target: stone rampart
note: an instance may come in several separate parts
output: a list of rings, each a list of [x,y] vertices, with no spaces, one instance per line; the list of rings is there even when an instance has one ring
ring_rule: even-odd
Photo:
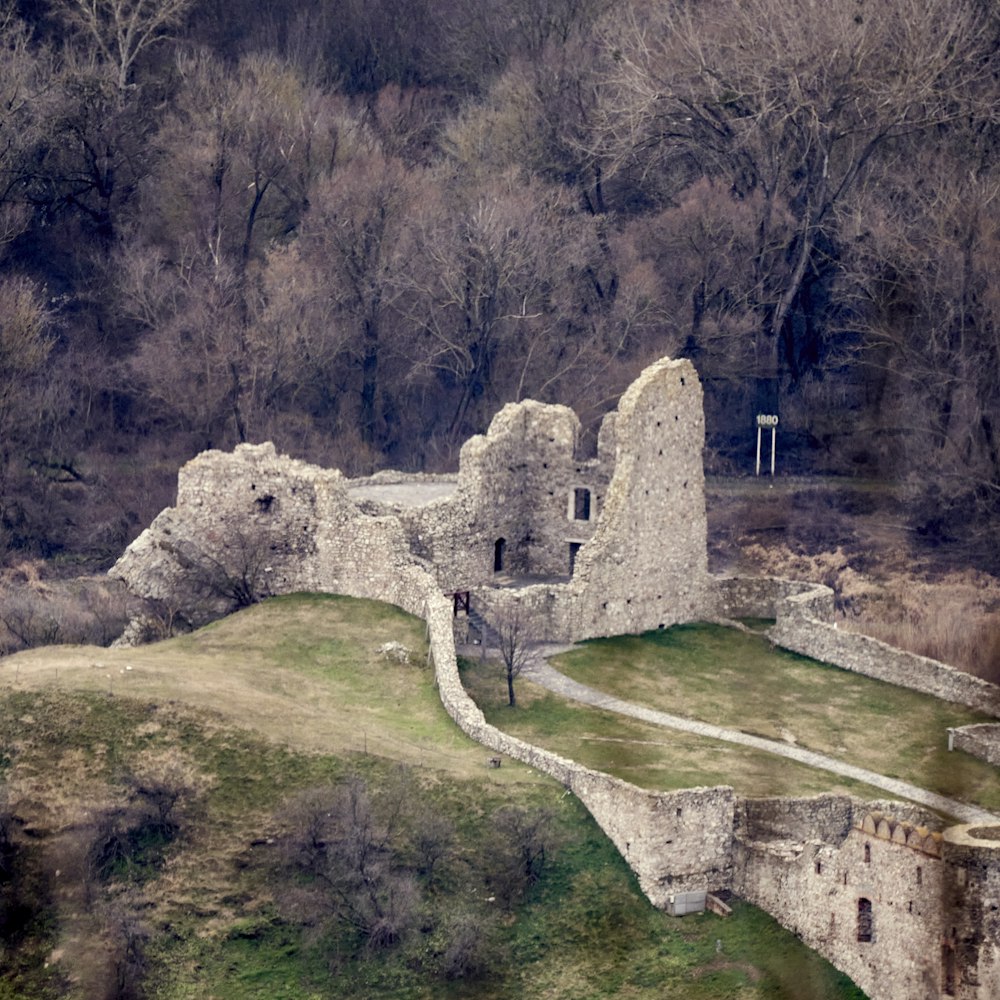
[[[464,732],[481,744],[531,766],[561,782],[580,799],[635,872],[643,891],[655,906],[665,906],[670,893],[692,889],[719,889],[729,885],[732,878],[732,821],[735,798],[731,787],[685,789],[674,793],[645,790],[521,740],[490,725],[464,689],[458,673],[452,627],[452,604],[435,591],[428,593],[425,612],[440,697],[448,713]]]
[[[447,590],[469,590],[492,584],[497,574],[525,577],[570,577],[575,552],[589,540],[602,510],[611,469],[604,460],[579,458],[576,453],[580,428],[577,416],[567,407],[528,401],[506,405],[493,419],[486,434],[470,438],[461,449],[457,488],[452,496],[400,513],[414,549],[434,564],[440,586]]]
[[[991,724],[984,724],[959,727],[951,731],[953,748],[967,753],[1000,768],[1000,724]]]
[[[976,823],[947,828],[942,834],[942,855],[947,873],[942,900],[947,916],[940,952],[943,978],[953,988],[953,995],[963,1000],[992,1000],[1000,995],[1000,826],[985,827]]]
[[[705,434],[701,385],[695,370],[689,361],[664,359],[647,368],[621,398],[615,418],[616,464],[601,517],[590,542],[578,552],[575,575],[574,616],[580,630],[574,636],[554,636],[557,641],[639,632],[703,617],[709,598],[710,585],[707,568],[707,531],[702,454]]]
[[[700,385],[690,363],[664,360],[647,368],[602,425],[596,460],[576,455],[577,418],[565,408],[525,402],[503,408],[486,435],[466,443],[457,481],[383,476],[369,481],[374,487],[433,485],[433,500],[414,504],[409,491],[368,494],[339,474],[276,455],[273,445],[240,446],[232,453],[206,452],[181,469],[176,506],[160,514],[111,571],[138,594],[187,608],[193,624],[225,613],[248,587],[255,596],[310,590],[385,600],[426,619],[441,703],[464,732],[484,745],[545,772],[576,793],[635,871],[644,892],[659,907],[677,892],[730,888],[766,909],[851,976],[875,1000],[955,996],[970,1000],[1000,996],[1000,850],[984,835],[948,839],[915,809],[884,810],[832,795],[810,800],[738,801],[731,787],[647,791],[527,743],[490,725],[461,686],[455,653],[451,591],[474,590],[482,608],[499,612],[515,603],[528,610],[540,637],[555,642],[632,632],[703,618],[774,617],[773,639],[785,647],[838,666],[1000,715],[1000,689],[941,664],[835,628],[830,589],[786,580],[711,579],[707,572]]]
[[[712,577],[712,595],[713,617],[724,619],[756,618],[777,619],[780,609],[789,598],[808,595],[808,607],[812,617],[825,621],[832,620],[834,612],[834,599],[832,590],[811,583],[774,577]],[[796,613],[803,610],[801,605],[795,605]]]
[[[918,691],[1000,717],[1000,687],[935,660],[898,649],[866,635],[839,629],[834,621],[834,596],[832,590],[824,585],[774,578],[745,578],[721,577],[712,581],[712,606],[715,618],[772,618],[776,620],[768,634],[774,643],[786,649],[847,670]]]

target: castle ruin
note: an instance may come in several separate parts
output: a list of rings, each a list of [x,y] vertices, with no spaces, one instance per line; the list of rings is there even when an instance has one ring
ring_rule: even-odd
[[[864,803],[846,796],[745,800],[726,787],[652,793],[520,741],[490,726],[460,686],[454,644],[468,601],[494,615],[517,604],[545,640],[563,642],[642,631],[688,621],[739,616],[775,617],[774,641],[831,663],[1000,714],[999,689],[949,667],[834,628],[832,593],[825,587],[782,580],[715,578],[708,573],[703,465],[704,423],[700,382],[689,361],[663,359],[645,370],[602,424],[595,456],[581,455],[579,421],[569,408],[530,401],[504,406],[485,434],[465,443],[455,477],[383,473],[360,481],[281,456],[269,444],[203,453],[180,470],[177,498],[129,548],[111,572],[139,595],[166,603],[197,625],[258,594],[326,591],[387,601],[426,619],[442,703],[461,728],[479,742],[552,774],[578,795],[627,860],[653,904],[667,907],[678,892],[729,889],[768,911],[846,973],[875,1000],[910,998],[984,1000],[1000,996],[1000,828],[981,823],[948,828],[934,815],[900,803]]]

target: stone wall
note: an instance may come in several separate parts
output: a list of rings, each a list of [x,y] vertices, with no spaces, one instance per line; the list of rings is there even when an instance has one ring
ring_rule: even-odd
[[[874,1000],[919,997],[926,1000],[944,996],[941,969],[941,938],[947,916],[941,905],[946,866],[938,853],[926,853],[923,848],[928,830],[910,839],[921,846],[908,846],[905,838],[919,828],[881,815],[874,824],[862,803],[843,797],[825,796],[815,800],[750,802],[739,804],[736,835],[734,891],[767,911],[853,979]]]
[[[775,578],[743,578],[721,577],[713,579],[711,607],[716,618],[739,618],[756,617],[777,619],[768,634],[774,643],[786,649],[847,670],[916,690],[990,714],[1000,716],[1000,687],[935,660],[904,651],[865,635],[839,629],[834,621],[834,594],[827,586]]]
[[[809,595],[811,616],[824,621],[831,621],[834,614],[834,596],[832,590],[811,583],[774,577],[712,577],[711,597],[712,617],[723,619],[758,618],[776,619],[786,600],[792,596]]]
[[[995,766],[1000,766],[1000,724],[981,724],[962,727],[952,730],[952,745],[954,749],[963,751],[981,759]]]
[[[181,607],[194,624],[231,609],[231,599],[220,593],[219,576],[253,575],[260,592],[276,594],[304,591],[323,591],[388,601],[418,615],[422,612],[427,573],[409,553],[406,536],[397,518],[366,516],[350,498],[340,472],[321,469],[277,455],[272,444],[239,446],[231,453],[207,451],[185,465],[180,472],[176,506],[161,513],[110,571],[137,594]]]
[[[690,363],[664,360],[646,369],[602,426],[596,459],[581,459],[575,450],[579,423],[568,409],[524,402],[503,408],[486,435],[467,442],[454,491],[425,503],[389,504],[367,499],[338,473],[277,456],[272,445],[240,446],[232,453],[206,452],[181,469],[176,506],[161,513],[112,570],[136,593],[187,608],[194,623],[225,613],[227,599],[206,577],[219,570],[250,573],[263,592],[326,591],[387,601],[426,619],[441,701],[458,726],[484,745],[552,775],[580,798],[635,871],[642,889],[656,906],[664,906],[674,892],[731,888],[769,911],[856,980],[876,1000],[948,996],[979,1000],[1000,995],[999,856],[990,836],[941,836],[920,813],[898,805],[891,819],[843,798],[741,802],[728,787],[662,792],[644,790],[517,739],[489,725],[459,683],[449,590],[474,589],[483,609],[528,608],[539,633],[552,642],[632,632],[704,617],[775,617],[772,637],[783,646],[826,662],[1000,714],[999,689],[945,666],[835,628],[830,589],[783,580],[710,579],[707,572],[700,385]],[[859,940],[860,900],[870,908],[871,940]]]
[[[993,715],[1000,716],[1000,687],[932,659],[898,649],[865,635],[844,631],[816,615],[817,606],[825,613],[830,589],[817,584],[813,589],[804,593],[792,594],[778,603],[776,623],[769,632],[772,641],[784,648],[851,671],[913,689]]]
[[[457,488],[454,495],[427,505],[399,512],[414,549],[433,563],[443,590],[468,590],[492,584],[498,573],[523,577],[569,577],[571,568],[570,544],[583,545],[591,536],[603,505],[611,470],[603,460],[578,458],[579,419],[568,407],[526,401],[505,406],[492,420],[487,434],[470,438],[461,449]]]
[[[490,725],[461,685],[453,641],[451,603],[439,594],[429,593],[426,603],[428,628],[440,697],[447,711],[462,730],[479,743],[550,775],[570,789],[583,803],[637,875],[642,890],[655,906],[665,906],[670,893],[692,889],[719,889],[729,885],[732,878],[732,837],[734,794],[730,787],[689,789],[673,792],[649,791],[589,768],[516,738]]]
[[[951,978],[955,996],[963,1000],[991,1000],[1000,996],[1000,826],[984,827],[973,824],[953,827],[943,831],[942,854],[947,869],[942,902],[947,916],[939,949],[940,959],[945,975]]]
[[[704,431],[702,392],[697,373],[689,361],[665,359],[647,368],[620,399],[613,430],[617,444],[615,469],[599,524],[591,541],[579,551],[575,578],[579,591],[573,595],[573,639],[633,633],[703,617],[709,598],[703,461]]]

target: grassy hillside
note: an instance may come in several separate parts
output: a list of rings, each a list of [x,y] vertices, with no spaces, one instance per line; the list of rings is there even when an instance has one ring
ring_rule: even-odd
[[[733,917],[669,918],[648,905],[620,857],[579,804],[557,784],[514,762],[488,768],[488,752],[460,735],[440,707],[426,660],[422,623],[384,605],[327,597],[303,596],[273,600],[183,638],[138,650],[51,647],[8,658],[1,669],[0,758],[5,785],[0,916],[4,943],[0,997],[301,998],[694,998],[849,998],[862,994],[761,912],[738,904]],[[408,665],[378,654],[378,646],[398,641],[412,651]],[[337,850],[349,843],[368,852],[361,881],[356,854]]]

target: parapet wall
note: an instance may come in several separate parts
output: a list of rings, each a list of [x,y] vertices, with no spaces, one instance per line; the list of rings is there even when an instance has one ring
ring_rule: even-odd
[[[772,641],[784,648],[860,674],[909,688],[1000,717],[1000,687],[935,660],[895,648],[871,637],[838,629],[836,625],[814,616],[816,605],[825,605],[830,589],[818,584],[813,590],[789,596],[779,603],[776,623],[769,632]]]
[[[642,890],[654,905],[664,908],[671,892],[728,887],[732,879],[732,832],[735,797],[732,787],[686,789],[674,792],[649,791],[591,769],[505,733],[490,724],[466,692],[459,677],[453,637],[451,603],[435,591],[427,594],[426,615],[438,689],[445,709],[462,730],[479,743],[529,765],[557,779],[580,799],[637,875]]]
[[[992,765],[1000,767],[1000,724],[982,724],[960,727],[951,731],[953,748],[964,752],[983,760]]]
[[[905,997],[935,998],[944,995],[940,964],[942,934],[947,915],[941,902],[947,867],[939,856],[908,848],[897,839],[863,831],[863,805],[843,797],[822,797],[793,804],[742,803],[737,823],[735,892],[774,915],[780,922],[852,978],[874,1000],[898,1000]]]
[[[772,618],[776,621],[767,634],[774,643],[786,649],[853,672],[908,688],[1000,717],[1000,687],[935,660],[899,649],[866,635],[839,629],[833,620],[835,611],[832,590],[824,585],[774,578],[742,578],[724,577],[713,580],[713,605],[715,618]]]
[[[831,621],[834,614],[834,599],[832,590],[812,583],[775,577],[714,577],[712,581],[712,604],[714,617],[724,619],[756,618],[777,619],[784,609],[785,603],[790,597],[808,595],[809,608],[813,617],[823,621]]]

